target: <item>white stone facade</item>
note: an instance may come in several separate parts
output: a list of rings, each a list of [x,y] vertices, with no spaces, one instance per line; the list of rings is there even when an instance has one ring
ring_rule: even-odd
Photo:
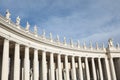
[[[120,80],[120,51],[119,44],[117,44],[117,47],[114,47],[113,43],[111,39],[108,42],[108,47],[104,49],[104,44],[102,48],[99,48],[97,42],[96,44],[96,48],[92,48],[92,42],[89,48],[86,47],[85,42],[82,48],[80,45],[79,46],[79,40],[77,44],[75,46],[71,39],[70,41],[70,45],[67,44],[66,39],[65,37],[63,42],[59,42],[59,36],[57,36],[57,40],[52,39],[52,35],[50,32],[50,37],[48,38],[45,37],[45,32],[43,32],[43,35],[39,36],[37,33],[37,28],[35,25],[34,32],[34,33],[29,31],[30,26],[28,22],[25,30],[20,25],[20,18],[16,19],[18,20],[16,24],[11,21],[10,18],[10,14],[8,10],[6,14],[8,16],[6,17],[2,17],[4,16],[0,15],[0,80]]]

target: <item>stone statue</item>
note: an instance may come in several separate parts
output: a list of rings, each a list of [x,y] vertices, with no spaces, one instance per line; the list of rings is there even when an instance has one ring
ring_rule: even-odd
[[[117,43],[116,46],[116,48],[119,48],[119,43]]]
[[[20,25],[20,20],[21,20],[19,16],[16,18],[16,25]]]
[[[80,46],[80,42],[81,41],[77,40],[77,45],[78,49]]]
[[[8,9],[6,11],[6,18],[8,22],[10,19],[10,15],[11,15]]]
[[[66,37],[64,37],[64,44],[66,44]]]
[[[50,40],[52,40],[52,33],[50,31]]]
[[[37,35],[38,30],[36,24],[34,27],[34,33]]]
[[[108,41],[108,47],[113,47],[113,40],[110,38]]]
[[[29,31],[30,25],[27,21],[26,26],[26,31]]]
[[[90,48],[92,48],[92,42],[90,40]]]
[[[42,35],[44,37],[45,37],[45,33],[46,34],[44,29]]]
[[[104,50],[105,49],[104,44],[103,42],[102,44],[102,49]]]
[[[84,40],[83,48],[86,49],[86,42]]]
[[[70,45],[73,46],[73,42],[71,38],[70,41]]]
[[[59,35],[57,35],[57,40],[59,43]]]
[[[98,49],[98,43],[96,41],[96,49]]]

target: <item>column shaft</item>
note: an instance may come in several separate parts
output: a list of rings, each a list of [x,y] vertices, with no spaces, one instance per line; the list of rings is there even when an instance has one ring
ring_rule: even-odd
[[[86,56],[85,60],[85,64],[86,70],[87,80],[90,80],[90,75],[88,62],[88,58]]]
[[[55,80],[55,76],[54,69],[54,57],[53,53],[50,53],[50,80]]]
[[[73,80],[76,80],[76,70],[75,63],[75,59],[73,55],[72,58],[72,68],[73,74],[72,74],[73,76]]]
[[[62,80],[62,74],[61,61],[61,56],[62,55],[58,54],[58,80]]]
[[[68,61],[68,57],[69,56],[65,55],[65,64],[66,76],[66,80],[70,80],[69,78],[69,74]]]
[[[30,78],[29,79],[30,74],[29,76],[30,68],[29,55],[29,47],[27,45],[25,48],[25,53],[24,66],[24,80],[29,80]]]
[[[2,67],[1,80],[8,80],[8,76],[9,68],[9,40],[5,39],[4,41],[3,50],[3,56],[2,63]]]
[[[110,69],[109,65],[108,60],[109,59],[105,58],[105,63],[106,67],[107,75],[108,80],[111,80]]]
[[[100,79],[101,80],[103,80],[103,73],[102,69],[101,62],[100,58],[98,58],[98,63],[99,67]]]
[[[113,80],[117,80],[116,77],[115,69],[113,61],[113,58],[110,58],[110,63],[112,74],[112,76]]]
[[[14,60],[14,77],[13,75],[14,79],[15,80],[20,80],[20,46],[17,42],[15,45],[15,47]]]
[[[78,58],[79,71],[79,76],[80,80],[83,80],[83,72],[82,68],[81,57]]]
[[[34,74],[33,78],[34,76],[34,80],[38,80],[39,71],[38,73],[39,70],[38,65],[38,50],[36,49],[34,49],[34,62],[33,66],[34,70],[33,68],[34,73],[33,71]]]
[[[46,52],[44,50],[42,53],[42,80],[47,80],[47,66],[46,63],[47,65],[46,60]]]
[[[96,70],[95,65],[94,58],[92,58],[92,64],[93,76],[94,80],[97,80],[96,74]]]

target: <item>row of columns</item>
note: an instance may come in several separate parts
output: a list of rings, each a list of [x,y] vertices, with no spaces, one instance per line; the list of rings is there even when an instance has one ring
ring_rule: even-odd
[[[8,80],[9,66],[9,40],[5,39],[4,41],[3,54],[2,67],[1,80]],[[15,43],[15,47],[14,64],[14,78],[12,79],[16,80],[20,80],[20,45],[21,44]],[[30,66],[29,53],[29,47],[27,46],[25,46],[25,50],[24,67],[24,78],[22,79],[26,80],[30,80],[30,76],[29,78],[30,72],[29,74],[30,70]],[[109,67],[109,63],[107,58],[104,58],[105,62],[107,77],[108,80],[117,80],[116,77],[114,65],[113,60],[111,57],[110,62],[111,67]],[[39,78],[39,68],[38,53],[38,49],[34,49],[34,53],[33,66],[33,80],[38,80]],[[42,51],[42,80],[47,80],[47,69],[46,52],[44,51]],[[50,80],[55,80],[55,75],[54,58],[54,53],[50,53]],[[63,80],[62,77],[61,56],[59,53],[57,56],[58,76],[58,80]],[[84,80],[83,73],[82,61],[81,57],[78,57],[78,62],[79,76],[79,80]],[[72,56],[71,60],[72,64],[72,80],[77,80],[76,74],[75,57],[76,56]],[[64,60],[65,66],[65,70],[66,74],[65,79],[67,80],[71,80],[70,78],[68,62],[68,57],[66,54]],[[88,59],[89,58],[85,57],[85,71],[87,80],[90,80],[90,73]],[[97,80],[97,75],[96,71],[95,62],[94,58],[91,58],[92,66],[93,76],[94,80]],[[98,58],[98,66],[99,70],[100,80],[103,80],[104,79],[103,74],[103,72],[100,58]],[[110,70],[111,68],[112,74],[112,79],[111,76]]]

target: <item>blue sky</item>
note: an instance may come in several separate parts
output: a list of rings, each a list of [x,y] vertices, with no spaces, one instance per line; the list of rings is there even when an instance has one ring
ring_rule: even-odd
[[[100,46],[102,42],[107,43],[107,41],[109,38],[113,38],[115,44],[116,42],[120,43],[120,0],[0,0],[0,13],[3,15],[5,15],[6,8],[7,10],[8,8],[11,14],[11,17],[14,22],[17,16],[20,16],[21,20],[21,24],[23,27],[25,26],[27,21],[29,22],[31,26],[31,30],[33,30],[33,26],[36,25],[38,26],[39,34],[41,34],[43,29],[46,31],[46,35],[48,36],[50,31],[51,32],[55,38],[57,34],[59,35],[61,40],[63,40],[64,35],[67,39],[68,42],[71,37],[75,43],[78,40],[80,40],[80,42],[86,41],[88,44],[90,40],[91,41],[94,43],[97,42],[99,42]]]

